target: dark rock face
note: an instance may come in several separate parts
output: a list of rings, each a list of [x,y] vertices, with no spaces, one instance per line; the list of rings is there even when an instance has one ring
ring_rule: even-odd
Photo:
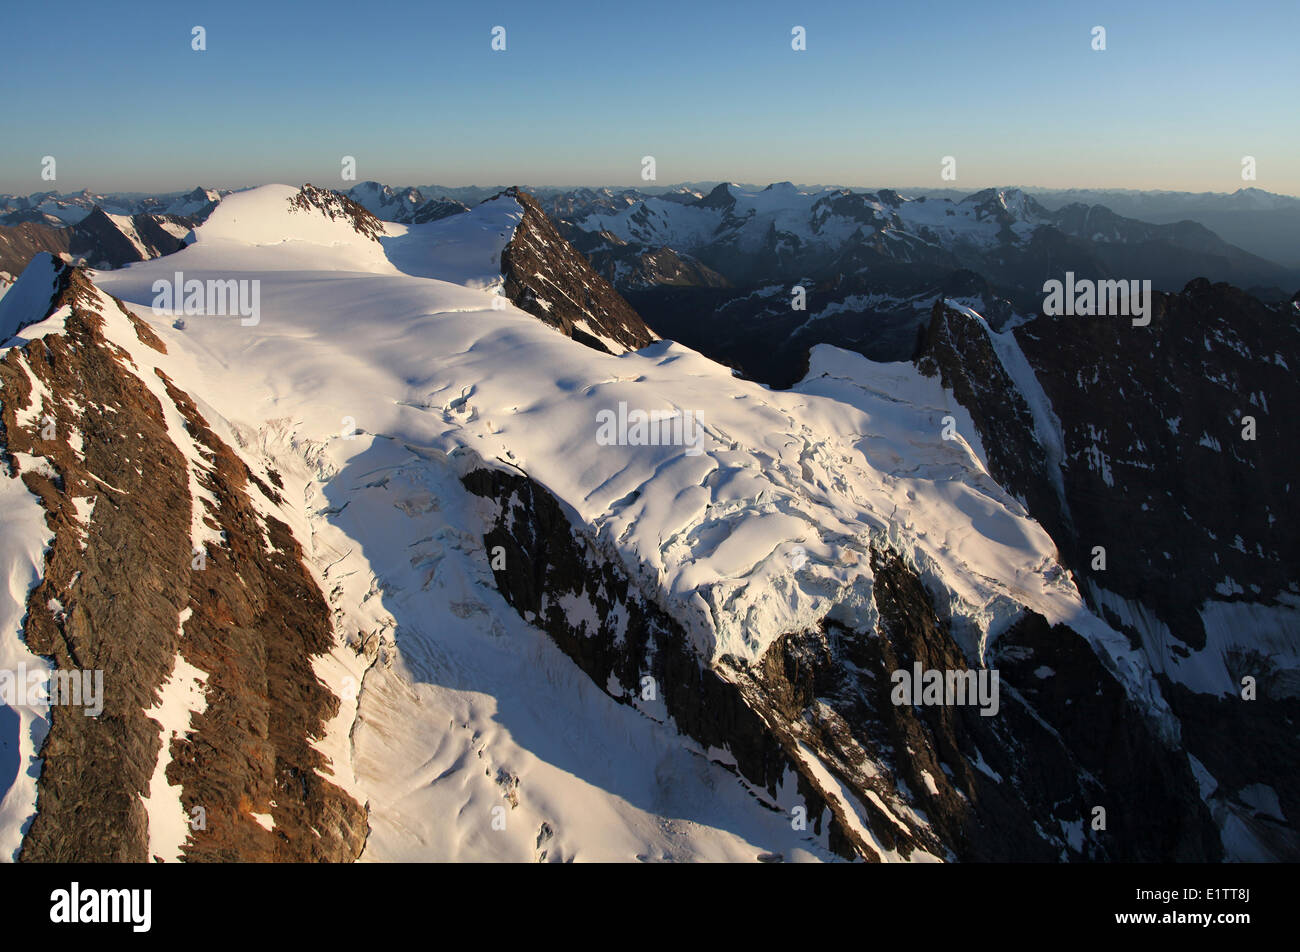
[[[1104,545],[1108,559],[1106,572],[1077,562],[1090,597],[1100,588],[1146,607],[1169,628],[1168,644],[1143,644],[1152,657],[1221,650],[1208,643],[1201,607],[1215,600],[1273,605],[1300,593],[1300,545],[1293,528],[1299,488],[1292,448],[1300,437],[1300,389],[1294,370],[1300,360],[1300,326],[1290,304],[1265,305],[1233,287],[1195,280],[1180,294],[1159,296],[1150,327],[1136,329],[1105,320],[1041,318],[1015,331],[1062,421],[1066,444],[1065,488],[1073,515],[1080,555]],[[1211,799],[1221,824],[1241,822],[1263,846],[1261,858],[1294,860],[1300,856],[1300,775],[1279,765],[1300,763],[1300,739],[1294,729],[1300,709],[1295,673],[1261,650],[1232,649],[1225,658],[1233,695],[1200,694],[1161,676],[1162,690],[1183,725],[1184,744],[1219,784]],[[1277,794],[1282,817],[1260,816],[1241,792],[1263,783]],[[1135,642],[1155,641],[1103,604],[1099,611]],[[1261,687],[1255,701],[1241,698],[1241,678],[1255,677]],[[1247,644],[1256,633],[1242,632]]]
[[[159,371],[169,396],[186,421],[186,429],[213,462],[212,470],[200,483],[219,500],[210,520],[224,533],[226,546],[207,546],[204,570],[190,573],[190,617],[185,626],[186,660],[209,673],[207,709],[193,719],[195,731],[173,743],[169,782],[182,784],[186,813],[203,806],[208,828],[196,834],[184,856],[194,861],[349,861],[361,854],[367,830],[365,809],[320,774],[330,774],[330,762],[310,744],[337,713],[339,701],[316,677],[311,659],[331,649],[333,632],[325,599],[304,565],[302,550],[286,524],[272,517],[260,518],[248,496],[254,490],[273,503],[280,502],[278,492],[250,470],[208,427],[192,401]],[[252,819],[252,812],[270,816],[275,827],[270,832]]]
[[[1298,591],[1293,571],[1300,552],[1281,515],[1295,510],[1294,466],[1276,448],[1300,437],[1294,413],[1300,390],[1290,369],[1300,356],[1300,332],[1284,305],[1266,306],[1235,288],[1199,281],[1178,295],[1157,295],[1150,327],[1133,327],[1126,317],[1039,317],[1013,331],[1060,423],[1064,445],[1057,493],[1057,470],[1037,439],[1026,401],[994,352],[988,334],[972,318],[937,303],[917,363],[922,372],[939,373],[979,427],[996,479],[1019,497],[1058,543],[1067,565],[1104,588],[1152,608],[1181,641],[1198,648],[1205,642],[1197,610],[1225,577],[1250,581],[1249,600],[1271,602],[1279,593]],[[1092,547],[1105,546],[1108,569],[1092,572]],[[1256,439],[1246,439],[1244,417],[1254,417]]]
[[[1300,862],[1300,827],[1295,820],[1300,810],[1300,784],[1297,780],[1295,764],[1300,761],[1300,746],[1294,729],[1300,722],[1300,700],[1293,686],[1281,683],[1285,677],[1293,681],[1296,672],[1275,673],[1265,658],[1242,656],[1232,659],[1235,671],[1257,675],[1260,683],[1258,699],[1247,703],[1235,696],[1215,696],[1195,692],[1164,679],[1161,686],[1181,724],[1183,743],[1214,779],[1216,787],[1205,796],[1220,829],[1241,826],[1254,841],[1241,858],[1251,861]],[[1248,794],[1260,784],[1268,786],[1277,794],[1276,813]]]
[[[907,858],[920,849],[942,858],[969,860],[1212,860],[1221,857],[1215,829],[1185,759],[1166,745],[1079,635],[1030,614],[999,639],[989,665],[1003,670],[1000,713],[984,718],[975,707],[911,707],[892,703],[891,673],[919,662],[927,669],[970,668],[917,576],[897,556],[873,550],[874,597],[882,619],[879,631],[853,632],[834,624],[785,636],[753,667],[729,656],[713,669],[698,658],[678,623],[634,589],[621,567],[571,524],[551,495],[526,478],[495,470],[475,470],[463,480],[471,492],[497,501],[500,513],[484,536],[486,548],[503,547],[507,568],[493,571],[501,592],[523,617],[540,626],[598,685],[634,707],[645,676],[651,676],[677,728],[703,745],[732,752],[740,775],[772,796],[786,770],[795,770],[810,819],[830,809],[830,843],[841,854],[874,860],[882,850]],[[559,601],[573,593],[595,607],[597,629],[574,628]],[[858,807],[853,819],[799,752],[808,750]],[[1093,829],[1094,807],[1105,809],[1105,829]],[[857,831],[864,822],[874,843]]]
[[[25,635],[28,646],[61,670],[103,670],[104,708],[100,717],[86,717],[82,708],[55,706],[44,746],[36,815],[19,855],[23,861],[148,861],[148,820],[143,801],[160,754],[159,724],[147,715],[178,656],[207,673],[205,712],[193,717],[189,733],[170,740],[168,776],[189,816],[202,806],[206,825],[191,831],[183,855],[190,860],[350,860],[359,855],[366,833],[365,809],[320,775],[330,766],[311,745],[339,704],[315,676],[311,660],[333,644],[328,609],[286,524],[256,512],[249,495],[253,489],[275,502],[276,493],[211,432],[192,401],[156,368],[138,366],[103,334],[103,305],[82,272],[64,265],[47,314],[67,305],[66,329],[9,350],[0,364],[0,468],[41,498],[54,537],[41,582],[30,593]],[[191,498],[188,463],[169,431],[161,403],[143,380],[155,375],[209,466],[199,478],[216,505]],[[20,427],[17,414],[31,409],[34,376],[52,396],[38,411],[56,423],[52,440],[45,425]],[[191,510],[204,505],[203,520],[225,540],[192,552]],[[147,326],[122,309],[141,343],[164,354],[163,345]],[[21,470],[16,453],[47,458],[53,469]],[[95,504],[84,527],[73,499],[87,497]],[[269,814],[275,827],[266,830],[251,814]]]
[[[1072,539],[1069,510],[1060,494],[1058,461],[1051,458],[1036,434],[1034,418],[1024,396],[1006,371],[986,330],[974,319],[939,300],[931,310],[931,319],[920,340],[916,365],[925,376],[939,376],[943,384],[970,413],[988,457],[990,473],[998,483],[1014,494],[1056,541]],[[1068,564],[1078,564],[1078,557]]]
[[[1065,443],[1064,484],[1081,552],[1101,544],[1108,554],[1108,571],[1088,575],[1098,585],[1150,607],[1169,625],[1176,638],[1195,648],[1204,644],[1204,631],[1196,610],[1228,576],[1249,588],[1237,593],[1246,600],[1272,602],[1280,592],[1300,592],[1294,569],[1300,562],[1300,542],[1288,528],[1286,514],[1297,511],[1296,467],[1285,449],[1300,439],[1300,388],[1293,371],[1300,358],[1300,328],[1286,306],[1265,306],[1237,289],[1197,280],[1178,295],[1158,295],[1150,327],[1133,327],[1123,318],[1040,318],[1014,331],[1062,425]],[[1255,420],[1255,439],[1247,439],[1246,416]]]
[[[524,215],[500,257],[507,298],[514,304],[570,337],[603,352],[616,353],[640,349],[657,338],[628,304],[559,233],[533,197],[515,188],[505,192],[524,208]]]
[[[184,238],[164,228],[162,224],[170,224],[183,235],[195,226],[189,220],[174,217],[139,214],[131,216],[125,229],[97,206],[94,211],[71,229],[70,252],[75,258],[82,258],[93,267],[115,269],[132,262],[151,259],[174,253],[185,247]]]
[[[0,281],[13,281],[24,270],[33,257],[42,252],[48,252],[57,257],[62,253],[68,252],[71,235],[70,230],[42,224],[26,223],[12,226],[0,226]]]
[[[141,213],[130,216],[123,225],[115,221],[97,205],[89,215],[71,227],[57,227],[31,223],[0,227],[0,271],[18,276],[35,255],[43,251],[59,256],[66,253],[72,259],[81,259],[94,268],[115,269],[130,263],[172,254],[186,246],[184,236],[198,224],[195,220],[176,216]]]
[[[834,773],[856,791],[871,791],[887,804],[904,804],[929,818],[928,831],[896,809],[919,843],[936,855],[964,861],[1149,860],[1213,860],[1221,856],[1215,831],[1186,762],[1163,742],[1081,637],[1063,626],[1052,628],[1031,612],[996,641],[987,666],[999,673],[1001,702],[997,714],[985,718],[975,706],[896,706],[891,699],[891,673],[920,663],[925,670],[962,670],[972,668],[933,609],[931,597],[911,569],[894,555],[873,550],[874,598],[882,620],[877,632],[852,632],[830,623],[821,631],[789,635],[772,647],[756,680],[766,701],[764,716],[788,724]],[[1105,808],[1106,829],[1093,829],[1094,807]],[[887,822],[880,828],[897,837],[898,826]]]
[[[1045,815],[1064,825],[1072,812],[1083,819],[1087,846],[1081,851],[1086,858],[1133,862],[1201,862],[1222,860],[1224,850],[1184,753],[1158,738],[1150,720],[1141,713],[1084,639],[1063,626],[1049,626],[1041,616],[1031,614],[998,640],[994,652],[995,663],[1018,696],[1008,719],[1018,739],[1019,761],[1005,765],[1028,796],[1038,796],[1033,817],[1040,823]],[[1107,830],[1094,834],[1090,828],[1091,807],[1106,808]],[[1075,774],[1066,781],[1061,772],[1067,767]]]
[[[958,310],[936,306],[917,366],[940,374],[978,426],[994,477],[1025,502],[1030,513],[1049,531],[1094,609],[1150,659],[1171,710],[1181,725],[1183,744],[1219,785],[1211,797],[1218,823],[1241,822],[1277,859],[1300,856],[1300,781],[1275,765],[1298,760],[1296,674],[1262,652],[1232,648],[1223,659],[1231,681],[1215,688],[1229,691],[1245,675],[1260,685],[1257,699],[1194,691],[1161,672],[1198,652],[1223,650],[1208,643],[1202,610],[1209,602],[1294,604],[1300,553],[1286,516],[1296,510],[1295,466],[1285,448],[1296,444],[1300,390],[1292,369],[1300,358],[1300,333],[1291,304],[1266,305],[1233,287],[1198,280],[1176,295],[1156,294],[1150,326],[1134,327],[1127,317],[1040,317],[1012,331],[1061,425],[1062,452],[1059,462],[1045,455],[1022,395],[1002,367],[985,330]],[[1260,814],[1240,792],[1261,783],[1274,788],[1285,818]],[[1135,628],[1134,612],[1154,619]],[[1117,612],[1116,595],[1135,608]]]

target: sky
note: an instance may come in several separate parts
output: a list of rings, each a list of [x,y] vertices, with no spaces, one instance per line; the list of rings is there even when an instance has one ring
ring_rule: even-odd
[[[642,185],[642,157],[655,157],[656,184],[708,181],[977,189],[996,185],[1231,191],[1247,186],[1300,196],[1300,4],[1297,0],[1096,2],[937,0],[830,2],[492,2],[158,2],[126,3],[8,4],[3,16],[5,70],[0,78],[0,191],[152,191],[280,183],[345,187],[342,157],[356,157],[356,178],[394,185]],[[55,157],[55,182],[41,179],[43,157]],[[1242,180],[1243,156],[1255,157],[1256,180]],[[790,48],[795,25],[806,29],[806,50]],[[206,50],[192,50],[192,27],[206,30]],[[1093,50],[1093,27],[1105,27],[1106,50]],[[491,49],[495,26],[505,27],[505,51]],[[946,155],[954,158],[955,180],[940,178]]]

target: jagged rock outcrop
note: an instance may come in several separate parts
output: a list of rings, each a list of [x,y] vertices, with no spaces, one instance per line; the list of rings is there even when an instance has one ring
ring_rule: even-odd
[[[820,835],[825,821],[831,849],[847,857],[878,858],[845,821],[842,809],[828,802],[800,771],[798,761],[743,698],[738,688],[701,663],[690,648],[690,638],[673,618],[639,593],[615,561],[604,558],[572,525],[553,496],[532,481],[500,470],[478,469],[462,479],[469,491],[499,504],[499,519],[483,536],[486,548],[503,547],[507,569],[493,570],[500,591],[521,616],[545,630],[577,665],[608,692],[611,681],[620,687],[612,695],[635,705],[646,687],[642,679],[648,677],[679,729],[706,748],[728,749],[736,759],[736,770],[747,780],[773,798],[787,771],[796,773],[811,832]],[[596,630],[574,630],[562,606],[563,595],[575,592],[592,601],[599,618]]]
[[[189,574],[189,498],[184,457],[168,437],[161,408],[140,379],[128,370],[103,337],[97,296],[79,271],[63,266],[50,311],[69,307],[64,334],[33,340],[23,348],[9,350],[0,364],[4,459],[10,478],[19,478],[41,501],[54,537],[41,583],[30,593],[24,636],[30,650],[51,658],[57,670],[103,670],[103,714],[88,718],[80,707],[53,706],[38,789],[38,813],[24,841],[21,859],[40,861],[142,861],[147,859],[147,815],[141,802],[159,749],[158,728],[144,713],[172,666],[179,640],[177,617],[184,606]],[[17,414],[25,410],[38,411],[40,426],[22,427]],[[92,505],[89,525],[82,526],[78,499]],[[53,398],[38,398],[38,387]]]
[[[345,221],[359,234],[377,242],[385,232],[382,222],[365,208],[341,193],[306,183],[289,201],[290,208],[296,212],[319,212],[332,221]]]
[[[1300,331],[1284,305],[1266,305],[1227,285],[1196,281],[1178,295],[1155,295],[1150,327],[1133,327],[1127,318],[1039,317],[1012,332],[1059,422],[1064,450],[1058,466],[1046,457],[1023,394],[996,355],[987,330],[965,313],[936,304],[918,367],[940,374],[979,427],[996,478],[1020,497],[1058,543],[1068,564],[1106,589],[1152,608],[1187,645],[1202,647],[1205,634],[1196,610],[1227,578],[1252,581],[1248,599],[1267,602],[1298,587],[1292,569],[1300,560],[1300,552],[1281,515],[1296,508],[1289,458],[1274,451],[1300,437],[1294,409],[1300,398],[1291,368],[1300,360]],[[1091,573],[1092,547],[1105,547],[1108,568]]]
[[[627,303],[559,233],[533,197],[518,189],[511,189],[504,193],[514,198],[524,210],[523,217],[501,255],[501,271],[505,281],[505,294],[512,303],[569,336],[598,350],[614,353],[640,349],[658,338]]]
[[[971,415],[988,457],[990,474],[1019,499],[1059,545],[1069,544],[1067,565],[1080,563],[1067,505],[1058,488],[1061,482],[1058,459],[1051,458],[1037,431],[1037,422],[1024,394],[1009,374],[994,346],[989,327],[964,311],[952,308],[942,299],[936,301],[920,340],[916,360],[917,368],[927,376],[939,376],[944,386]]]

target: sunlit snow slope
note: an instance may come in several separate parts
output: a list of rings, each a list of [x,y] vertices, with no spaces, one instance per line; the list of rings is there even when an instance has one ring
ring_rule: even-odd
[[[868,544],[884,542],[904,556],[948,603],[941,606],[973,659],[1027,606],[1086,635],[1137,695],[1148,690],[1125,641],[1086,612],[1047,535],[988,475],[969,418],[941,388],[906,365],[879,365],[827,346],[815,350],[807,379],[791,392],[772,392],[671,341],[615,358],[584,347],[499,298],[501,252],[522,212],[508,195],[429,225],[393,225],[375,239],[314,209],[291,208],[296,188],[269,186],[226,197],[183,252],[92,277],[98,286],[129,303],[166,343],[168,355],[148,357],[192,396],[220,436],[285,479],[283,520],[294,528],[331,603],[339,646],[318,673],[345,702],[320,745],[336,763],[335,780],[372,810],[367,859],[512,859],[753,858],[758,851],[827,859],[827,844],[760,804],[746,784],[667,725],[615,702],[506,604],[493,585],[478,504],[457,478],[473,465],[527,473],[622,559],[630,575],[688,631],[701,657],[757,659],[781,634],[816,625],[828,615],[855,629],[875,624]],[[679,446],[613,446],[597,443],[597,413],[628,409],[689,411],[705,428],[702,454]],[[186,280],[258,281],[259,319],[156,313],[154,284],[179,274]],[[29,560],[25,549],[10,554],[12,583],[22,587]],[[504,831],[491,822],[504,802]],[[575,624],[588,608],[573,604]]]

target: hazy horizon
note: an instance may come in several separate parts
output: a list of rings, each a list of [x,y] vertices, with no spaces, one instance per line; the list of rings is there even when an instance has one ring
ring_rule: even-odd
[[[1044,186],[1008,183],[962,186],[945,183],[934,185],[856,185],[837,183],[811,183],[791,182],[797,190],[845,189],[855,192],[874,193],[884,189],[921,195],[942,192],[959,192],[968,195],[988,189],[1018,189],[1029,193],[1083,191],[1206,196],[1229,196],[1238,191],[1253,190],[1300,201],[1300,196],[1244,184],[1241,188],[1223,191],[1091,186]],[[699,190],[712,188],[725,182],[743,188],[762,189],[791,180],[763,183],[728,180],[687,180],[669,183],[581,183],[559,184],[518,181],[495,182],[490,184],[441,182],[393,182],[375,179],[358,180],[331,184],[311,181],[312,184],[344,192],[360,184],[372,181],[392,189],[471,189],[488,190],[514,187],[537,190],[571,191],[582,188],[619,190],[634,189],[649,193],[659,193],[684,188]],[[302,186],[311,180],[303,179],[298,181],[279,180],[233,185],[206,183],[145,189],[121,189],[86,186],[35,190],[27,192],[0,192],[17,197],[54,192],[61,197],[75,196],[84,192],[105,196],[144,197],[186,193],[198,188],[237,192],[271,185]],[[425,197],[436,198],[436,193]]]

